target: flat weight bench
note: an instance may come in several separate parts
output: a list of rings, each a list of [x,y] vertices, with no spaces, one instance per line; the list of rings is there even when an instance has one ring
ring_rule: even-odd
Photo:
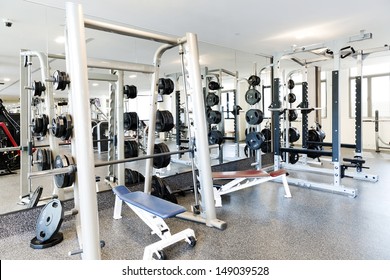
[[[145,247],[143,258],[145,260],[150,260],[154,259],[154,253],[158,259],[167,259],[163,249],[173,244],[183,240],[190,244],[193,247],[196,243],[195,232],[191,229],[186,229],[173,235],[171,235],[169,228],[163,219],[174,217],[177,215],[186,211],[184,207],[145,193],[140,191],[130,192],[127,187],[121,185],[113,188],[113,191],[118,199],[125,202],[152,230],[151,234],[157,234],[161,239],[161,240]],[[114,217],[116,219],[121,219],[121,203],[115,202]]]
[[[262,183],[273,180],[282,179],[283,184],[285,192],[285,198],[292,198],[286,176],[288,175],[287,171],[283,169],[280,169],[275,171],[269,172],[269,173],[263,170],[252,170],[234,171],[212,172],[212,176],[213,180],[233,180],[219,187],[221,188],[214,188],[215,207],[222,207],[222,201],[221,197],[222,195],[246,188]]]

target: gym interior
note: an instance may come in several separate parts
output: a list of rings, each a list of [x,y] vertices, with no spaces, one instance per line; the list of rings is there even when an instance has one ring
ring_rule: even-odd
[[[389,2],[380,0],[347,2],[329,1],[319,7],[317,2],[297,1],[264,3],[260,1],[154,1],[104,1],[15,0],[0,2],[2,44],[0,51],[0,260],[390,260],[390,188],[390,129],[390,59]]]

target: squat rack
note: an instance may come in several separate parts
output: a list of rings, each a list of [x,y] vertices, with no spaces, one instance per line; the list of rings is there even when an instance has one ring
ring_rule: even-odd
[[[332,74],[332,152],[320,151],[316,151],[316,153],[332,156],[333,167],[333,171],[328,173],[333,174],[333,184],[327,184],[305,181],[294,178],[289,178],[289,183],[304,187],[313,188],[330,191],[334,193],[345,194],[356,197],[356,189],[346,187],[341,184],[342,172],[342,166],[340,162],[341,152],[341,145],[340,141],[341,137],[340,127],[339,80],[340,60],[346,56],[341,53],[346,44],[353,42],[364,40],[372,38],[372,34],[362,30],[359,35],[357,35],[331,42],[299,47],[294,47],[292,50],[276,53],[274,57],[275,65],[273,73],[274,74],[273,85],[272,102],[271,106],[274,135],[273,141],[274,147],[274,170],[280,169],[282,165],[279,152],[283,150],[287,152],[292,151],[305,153],[304,149],[288,149],[280,147],[280,121],[279,114],[282,107],[280,100],[280,96],[281,78],[280,61],[285,58],[291,58],[294,54],[303,52],[320,50],[322,49],[331,50],[334,63]],[[305,61],[305,63],[312,63],[328,59],[326,55],[321,55],[317,58],[309,61]],[[307,90],[304,86],[303,91]]]

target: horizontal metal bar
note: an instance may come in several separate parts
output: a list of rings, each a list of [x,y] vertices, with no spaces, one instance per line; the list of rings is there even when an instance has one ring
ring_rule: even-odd
[[[308,144],[315,145],[330,147],[332,146],[332,143],[328,142],[320,142],[310,141],[305,142]],[[356,148],[356,144],[348,144],[340,143],[341,147],[346,148],[352,148],[352,149]]]
[[[84,19],[84,24],[86,28],[88,28],[108,32],[110,32],[122,35],[134,37],[147,40],[156,41],[161,43],[165,43],[173,45],[180,43],[178,38],[167,36],[162,35],[150,32],[140,30],[108,23],[106,23],[90,19]]]
[[[309,154],[313,153],[325,156],[332,156],[332,152],[331,151],[315,150],[309,149],[291,148],[280,148],[281,153],[282,152],[285,152],[301,154]]]
[[[61,168],[49,169],[51,170],[38,171],[32,172],[27,174],[27,177],[30,179],[38,177],[49,176],[62,174],[67,173],[71,173],[76,171],[76,166],[74,165],[69,165],[71,166]]]
[[[132,158],[128,158],[120,160],[113,160],[105,162],[95,164],[95,167],[101,167],[116,164],[124,163],[142,160],[159,157],[178,154],[183,154],[188,152],[192,152],[192,150],[190,149],[186,149],[184,150],[176,151],[172,152],[160,153],[158,154],[148,155]]]
[[[10,147],[0,148],[0,152],[16,151],[22,150],[22,147],[20,146],[16,146],[18,147]]]

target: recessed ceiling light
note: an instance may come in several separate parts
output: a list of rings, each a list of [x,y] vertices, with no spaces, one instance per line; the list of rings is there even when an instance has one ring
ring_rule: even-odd
[[[8,78],[4,78],[3,80],[4,82],[8,82],[12,79]]]
[[[97,83],[92,83],[92,86],[95,87],[99,86],[99,84]]]
[[[128,76],[130,77],[128,78],[132,78],[132,79],[137,77],[137,75],[133,74]]]
[[[55,40],[56,43],[61,44],[65,43],[65,37],[63,36],[58,36]]]

